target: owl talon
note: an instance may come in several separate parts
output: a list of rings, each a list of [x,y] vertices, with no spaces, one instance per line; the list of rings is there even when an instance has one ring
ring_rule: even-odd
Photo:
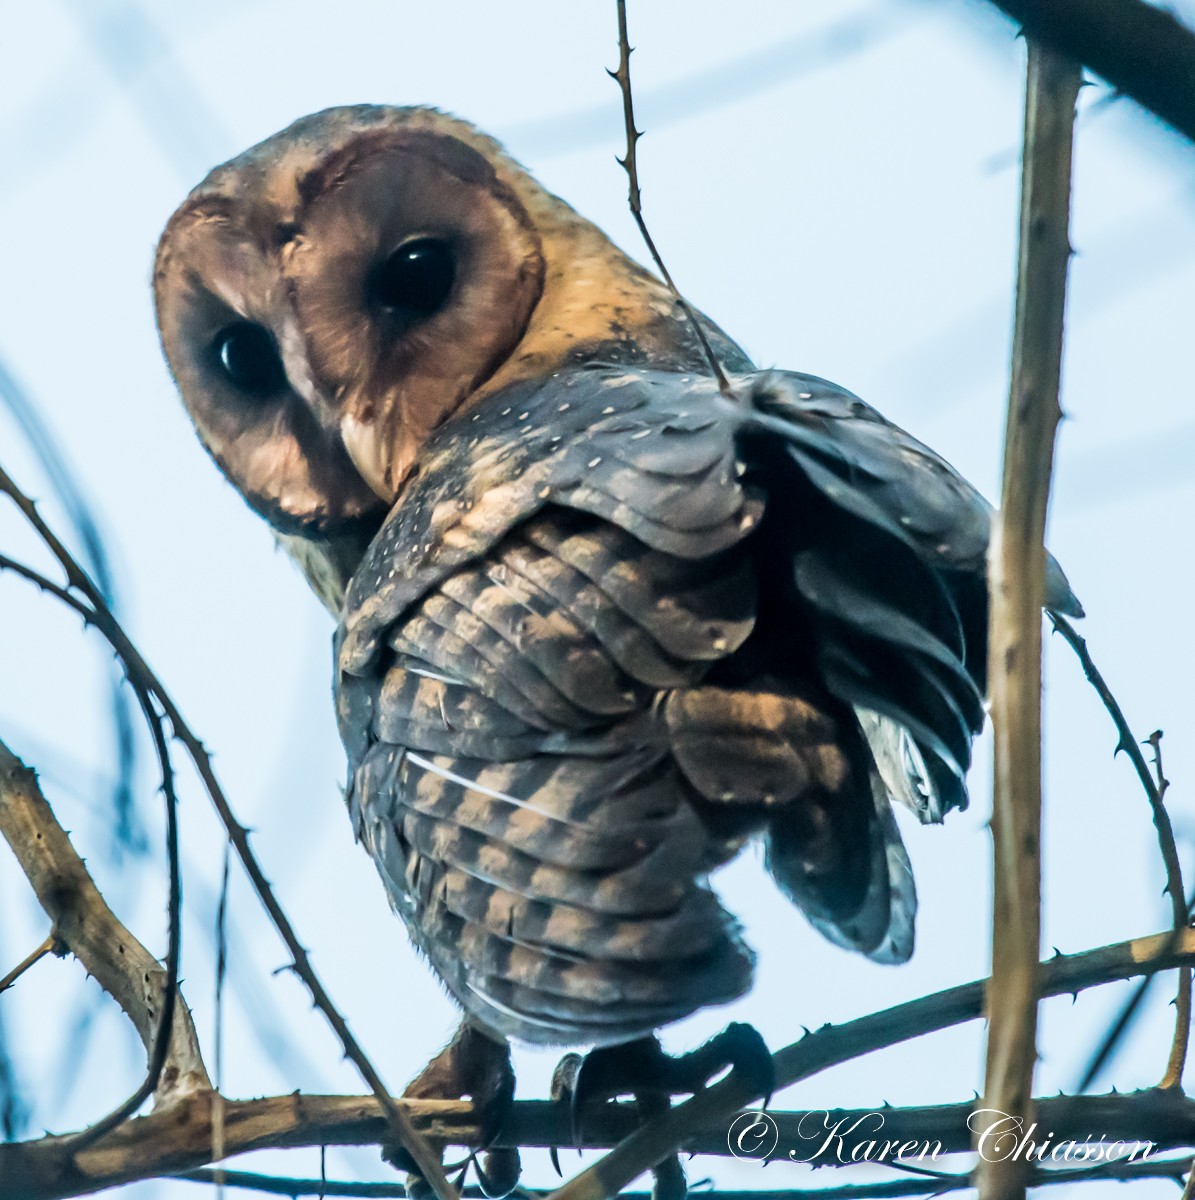
[[[726,1068],[739,1077],[753,1095],[764,1097],[765,1108],[775,1087],[774,1067],[770,1053],[760,1034],[749,1024],[735,1022],[695,1050],[675,1057],[666,1054],[655,1037],[591,1051],[575,1069],[566,1058],[556,1070],[567,1090],[575,1133],[579,1131],[581,1115],[588,1105],[631,1094],[642,1109],[662,1097],[670,1101],[672,1096],[699,1093]]]
[[[562,1057],[553,1072],[549,1093],[551,1101],[565,1103],[569,1107],[572,1142],[576,1146],[580,1140],[580,1131],[577,1107],[575,1101],[577,1080],[584,1062],[584,1057],[576,1053],[569,1053]],[[564,1177],[560,1166],[557,1146],[549,1147],[549,1158],[558,1176]]]
[[[754,1096],[764,1097],[763,1105],[766,1109],[775,1086],[774,1063],[763,1039],[753,1027],[744,1023],[733,1023],[694,1051],[674,1057],[666,1054],[654,1036],[616,1046],[599,1048],[586,1055],[568,1054],[560,1060],[553,1075],[550,1096],[555,1101],[568,1103],[574,1144],[582,1143],[582,1117],[589,1106],[631,1095],[644,1122],[670,1109],[673,1096],[699,1093],[728,1068]],[[687,1193],[686,1176],[678,1155],[670,1155],[653,1166],[653,1200],[683,1200]],[[555,1146],[548,1151],[555,1170],[562,1175]]]
[[[490,1150],[473,1157],[472,1162],[475,1169],[482,1192],[490,1200],[502,1200],[513,1192],[519,1183],[521,1172],[521,1161],[518,1149],[512,1147]]]
[[[562,1057],[554,1070],[550,1087],[550,1099],[554,1101],[569,1101],[574,1093],[578,1074],[582,1066],[584,1059],[582,1055],[575,1053],[569,1053]]]
[[[501,1132],[509,1115],[514,1096],[515,1082],[508,1044],[494,1040],[465,1021],[452,1040],[406,1089],[403,1095],[407,1099],[472,1099],[477,1112],[481,1133],[481,1149],[468,1157],[462,1165],[461,1183],[470,1165],[475,1167],[484,1194],[492,1200],[501,1200],[518,1185],[521,1167],[518,1151],[513,1148],[488,1149]],[[406,1189],[410,1200],[426,1200],[430,1192],[409,1156],[401,1147],[383,1147],[383,1159],[407,1175]]]

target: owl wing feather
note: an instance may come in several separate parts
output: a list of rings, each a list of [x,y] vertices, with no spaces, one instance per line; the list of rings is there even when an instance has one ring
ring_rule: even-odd
[[[666,724],[649,711],[658,688],[635,674],[635,652],[646,647],[647,674],[683,685],[697,676],[701,664],[669,652],[696,646],[693,632],[661,636],[633,621],[642,600],[625,580],[618,605],[596,595],[596,585],[572,563],[579,562],[600,577],[618,567],[620,538],[629,552],[634,539],[587,516],[579,522],[559,513],[513,530],[487,553],[450,573],[398,618],[389,633],[380,674],[342,675],[338,695],[343,725],[356,731],[369,722],[351,773],[349,799],[358,831],[375,858],[395,906],[455,994],[484,1026],[528,1041],[601,1043],[626,1040],[708,1004],[735,998],[749,985],[752,962],[733,920],[702,881],[734,846],[706,826],[690,801],[669,750]],[[737,603],[707,578],[676,607],[672,623],[710,622]],[[641,574],[675,580],[688,567],[658,554],[640,560]],[[727,590],[742,590],[744,574],[727,565]],[[642,594],[654,598],[659,579]]]
[[[929,817],[963,801],[971,738],[982,722],[981,679],[966,644],[978,617],[967,584],[981,577],[990,510],[944,462],[839,388],[808,376],[772,373],[746,380],[735,405],[699,376],[598,364],[504,389],[442,427],[423,449],[419,472],[373,542],[349,588],[338,638],[338,713],[350,763],[349,801],[357,827],[415,939],[474,1018],[498,1032],[537,1042],[618,1042],[745,991],[753,959],[705,878],[754,832],[766,835],[771,873],[825,935],[883,961],[902,961],[911,951],[915,892],[888,798],[910,799]]]

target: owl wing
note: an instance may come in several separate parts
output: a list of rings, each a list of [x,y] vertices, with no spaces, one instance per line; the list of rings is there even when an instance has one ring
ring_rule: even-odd
[[[373,543],[350,586],[338,639],[338,713],[350,763],[349,801],[358,828],[413,935],[466,1008],[488,1027],[532,1041],[620,1042],[747,988],[752,958],[704,878],[752,832],[766,834],[771,872],[824,934],[885,961],[911,952],[914,892],[889,803],[890,776],[957,804],[982,706],[965,639],[987,534],[988,508],[945,464],[847,393],[806,376],[772,374],[751,379],[734,405],[700,378],[602,364],[507,389],[440,429],[421,455],[420,473]],[[858,707],[882,733],[905,738],[886,765]]]
[[[784,475],[799,495],[784,501],[799,525],[817,524],[815,544],[795,555],[796,584],[818,630],[819,662],[830,689],[855,705],[889,792],[925,821],[940,821],[947,810],[967,804],[964,777],[970,761],[970,739],[983,723],[975,698],[986,691],[987,619],[986,559],[993,510],[982,495],[937,454],[846,390],[817,376],[774,372],[755,377],[747,397],[755,410],[745,425],[749,444],[774,448],[797,469]],[[1084,612],[1056,559],[1047,554],[1046,608],[1080,618]]]
[[[350,760],[349,802],[357,826],[413,936],[466,1009],[486,1027],[533,1042],[610,1043],[640,1035],[709,1004],[732,999],[748,987],[753,963],[733,921],[703,880],[741,844],[736,831],[718,832],[700,817],[672,753],[667,717],[654,700],[697,683],[710,664],[742,644],[753,627],[754,580],[746,560],[733,552],[760,503],[726,492],[721,480],[734,474],[725,439],[710,438],[675,413],[644,417],[641,379],[604,371],[620,387],[593,388],[588,371],[536,388],[513,389],[440,433],[425,450],[416,483],[380,534],[351,585],[340,635],[338,713]],[[639,519],[603,488],[602,453],[622,482],[642,489],[641,467],[613,457],[645,428],[662,430],[674,418],[683,447],[677,475],[656,478],[674,498],[687,494],[705,516],[678,521],[669,502],[653,509],[660,540],[688,555],[650,545],[624,528]],[[566,492],[587,504],[550,502]]]
[[[734,922],[703,881],[738,846],[703,823],[678,774],[664,721],[650,707],[660,688],[685,688],[699,677],[716,638],[740,639],[748,576],[730,566],[714,580],[695,578],[695,566],[646,551],[615,526],[567,514],[540,514],[434,585],[389,627],[382,671],[341,677],[338,695],[341,725],[352,745],[349,801],[355,823],[412,935],[467,1010],[486,1027],[530,1042],[599,1044],[629,1040],[709,1004],[733,999],[749,985],[752,963]],[[646,625],[635,616],[651,609],[662,584],[681,601]]]

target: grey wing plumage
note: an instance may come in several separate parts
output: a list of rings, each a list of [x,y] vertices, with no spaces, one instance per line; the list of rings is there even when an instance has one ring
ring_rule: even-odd
[[[364,728],[353,752],[349,796],[358,827],[415,939],[476,1021],[497,1032],[533,1042],[597,1044],[627,1040],[709,1004],[733,999],[749,985],[752,962],[735,923],[703,881],[710,870],[734,851],[734,839],[708,828],[691,802],[669,749],[666,725],[650,711],[659,686],[682,686],[698,677],[717,640],[742,641],[746,578],[734,565],[698,580],[691,564],[648,550],[615,526],[555,513],[514,529],[483,555],[444,577],[393,623],[378,673],[342,675],[338,694],[347,741]],[[651,596],[670,584],[679,600],[667,615],[652,611]]]
[[[508,388],[441,428],[424,449],[419,472],[351,580],[338,639],[337,709],[350,763],[349,803],[397,909],[463,1006],[493,1030],[539,1042],[618,1042],[745,990],[752,958],[705,878],[754,834],[765,837],[769,868],[785,891],[828,938],[887,962],[910,954],[915,893],[888,796],[935,816],[963,800],[971,737],[981,722],[982,658],[970,643],[984,622],[983,562],[989,510],[945,463],[842,390],[810,377],[772,373],[743,381],[741,403],[727,402],[707,380],[660,371],[598,364]]]
[[[759,504],[721,481],[733,478],[733,447],[705,436],[676,413],[650,413],[638,382],[607,371],[596,390],[585,375],[501,396],[429,445],[416,486],[382,532],[350,588],[340,639],[338,701],[350,765],[350,803],[396,907],[461,1004],[485,1027],[533,1042],[598,1043],[627,1040],[709,1004],[732,999],[748,987],[753,958],[704,879],[742,840],[703,821],[669,746],[667,723],[654,705],[662,690],[687,687],[743,642],[753,627],[753,578],[743,558],[727,553],[757,518]],[[672,500],[656,504],[635,481],[644,464],[619,458],[642,430],[660,437],[672,421],[683,452],[654,463],[652,485]],[[650,525],[649,541],[626,530]]]
[[[855,705],[890,791],[924,820],[940,820],[947,809],[965,806],[971,739],[983,723],[981,698],[986,686],[987,623],[986,560],[993,511],[987,501],[942,458],[846,390],[817,377],[782,371],[755,376],[746,394],[753,411],[748,426],[757,442],[780,444],[796,468],[807,516],[822,529],[821,543],[796,552],[797,589],[821,629],[819,656],[830,689]],[[1047,556],[1047,608],[1079,617],[1083,611],[1056,560]]]

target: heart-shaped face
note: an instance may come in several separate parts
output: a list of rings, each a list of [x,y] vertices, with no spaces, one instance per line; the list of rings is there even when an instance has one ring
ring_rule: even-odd
[[[687,362],[691,337],[662,284],[624,256],[597,229],[539,186],[489,139],[465,123],[431,110],[363,106],[330,110],[305,118],[211,173],[171,218],[158,248],[154,295],[165,353],[199,437],[229,480],[311,572],[344,576],[397,498],[430,432],[485,391],[592,357]]]

